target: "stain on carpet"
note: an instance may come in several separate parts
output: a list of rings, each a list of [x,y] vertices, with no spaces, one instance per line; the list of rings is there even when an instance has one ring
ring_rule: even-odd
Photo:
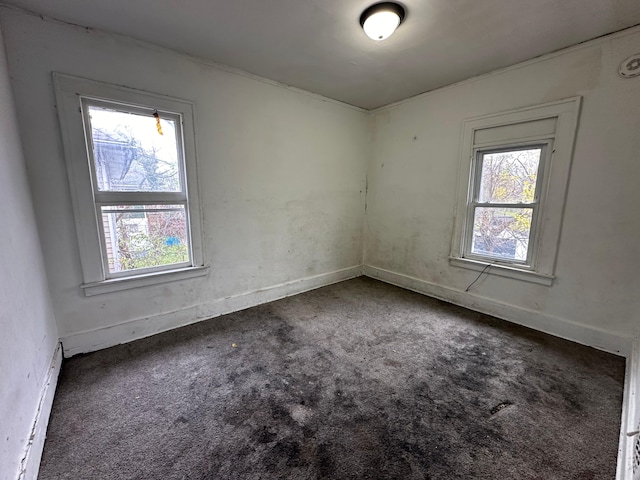
[[[493,416],[494,415],[507,408],[513,405],[513,403],[508,401],[504,401],[506,402],[502,402],[491,409],[490,412]]]

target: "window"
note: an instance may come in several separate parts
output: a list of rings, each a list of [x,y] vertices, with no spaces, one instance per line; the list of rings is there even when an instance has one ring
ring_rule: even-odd
[[[59,113],[72,192],[84,279],[83,289],[87,295],[102,293],[205,274],[202,262],[199,213],[195,170],[192,105],[187,102],[54,73]]]
[[[566,190],[568,180],[580,99],[574,98],[567,100],[470,120],[464,125],[457,212],[450,262],[456,266],[548,285],[552,284]]]
[[[540,186],[542,182],[544,161],[549,143],[535,145],[520,145],[497,149],[478,150],[474,156],[475,164],[473,170],[473,190],[467,214],[470,223],[464,243],[464,258],[476,258],[525,265],[530,265],[533,250],[528,247],[538,216]]]

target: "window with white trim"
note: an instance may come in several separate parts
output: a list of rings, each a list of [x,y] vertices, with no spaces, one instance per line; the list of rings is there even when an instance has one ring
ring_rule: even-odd
[[[192,105],[188,102],[54,73],[59,114],[72,193],[84,280],[83,289],[89,295],[195,276],[203,275],[199,209],[196,188]]]
[[[580,97],[469,120],[464,124],[456,220],[450,262],[456,266],[547,285],[552,285],[555,264],[580,102]]]

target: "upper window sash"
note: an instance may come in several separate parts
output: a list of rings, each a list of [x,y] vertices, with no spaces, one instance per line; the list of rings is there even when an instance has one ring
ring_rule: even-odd
[[[154,113],[161,120],[167,120],[175,124],[175,135],[179,182],[178,192],[182,192],[181,199],[187,199],[187,186],[184,148],[183,119],[181,114],[157,109],[140,105],[133,105],[123,102],[110,101],[81,95],[80,100],[88,158],[93,190],[95,197],[111,193],[115,199],[119,195],[124,198],[131,193],[140,193],[145,195],[162,193],[171,194],[176,192],[168,190],[109,190],[101,189],[98,183],[98,176],[96,170],[95,146],[93,136],[90,109],[94,107],[110,111],[119,112],[127,114],[131,113],[152,119],[155,123]],[[178,197],[166,196],[167,201]]]
[[[479,206],[512,206],[521,207],[534,204],[539,203],[545,169],[547,153],[552,142],[551,138],[543,141],[529,142],[524,142],[496,148],[476,148],[474,154],[474,164],[472,168],[472,176],[470,201]],[[529,203],[519,202],[515,203],[501,202],[480,202],[482,171],[485,156],[498,153],[530,150],[537,148],[541,149],[540,157],[537,171],[536,182],[533,201]]]

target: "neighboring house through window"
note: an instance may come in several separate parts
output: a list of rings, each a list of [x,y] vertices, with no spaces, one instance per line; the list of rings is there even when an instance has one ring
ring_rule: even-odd
[[[194,146],[192,104],[184,101],[54,73],[59,112],[72,191],[84,277],[83,290],[89,295],[205,274],[203,267]]]
[[[579,97],[566,100],[465,121],[460,168],[457,211],[450,261],[456,266],[548,285],[553,281],[555,264],[580,102]]]

